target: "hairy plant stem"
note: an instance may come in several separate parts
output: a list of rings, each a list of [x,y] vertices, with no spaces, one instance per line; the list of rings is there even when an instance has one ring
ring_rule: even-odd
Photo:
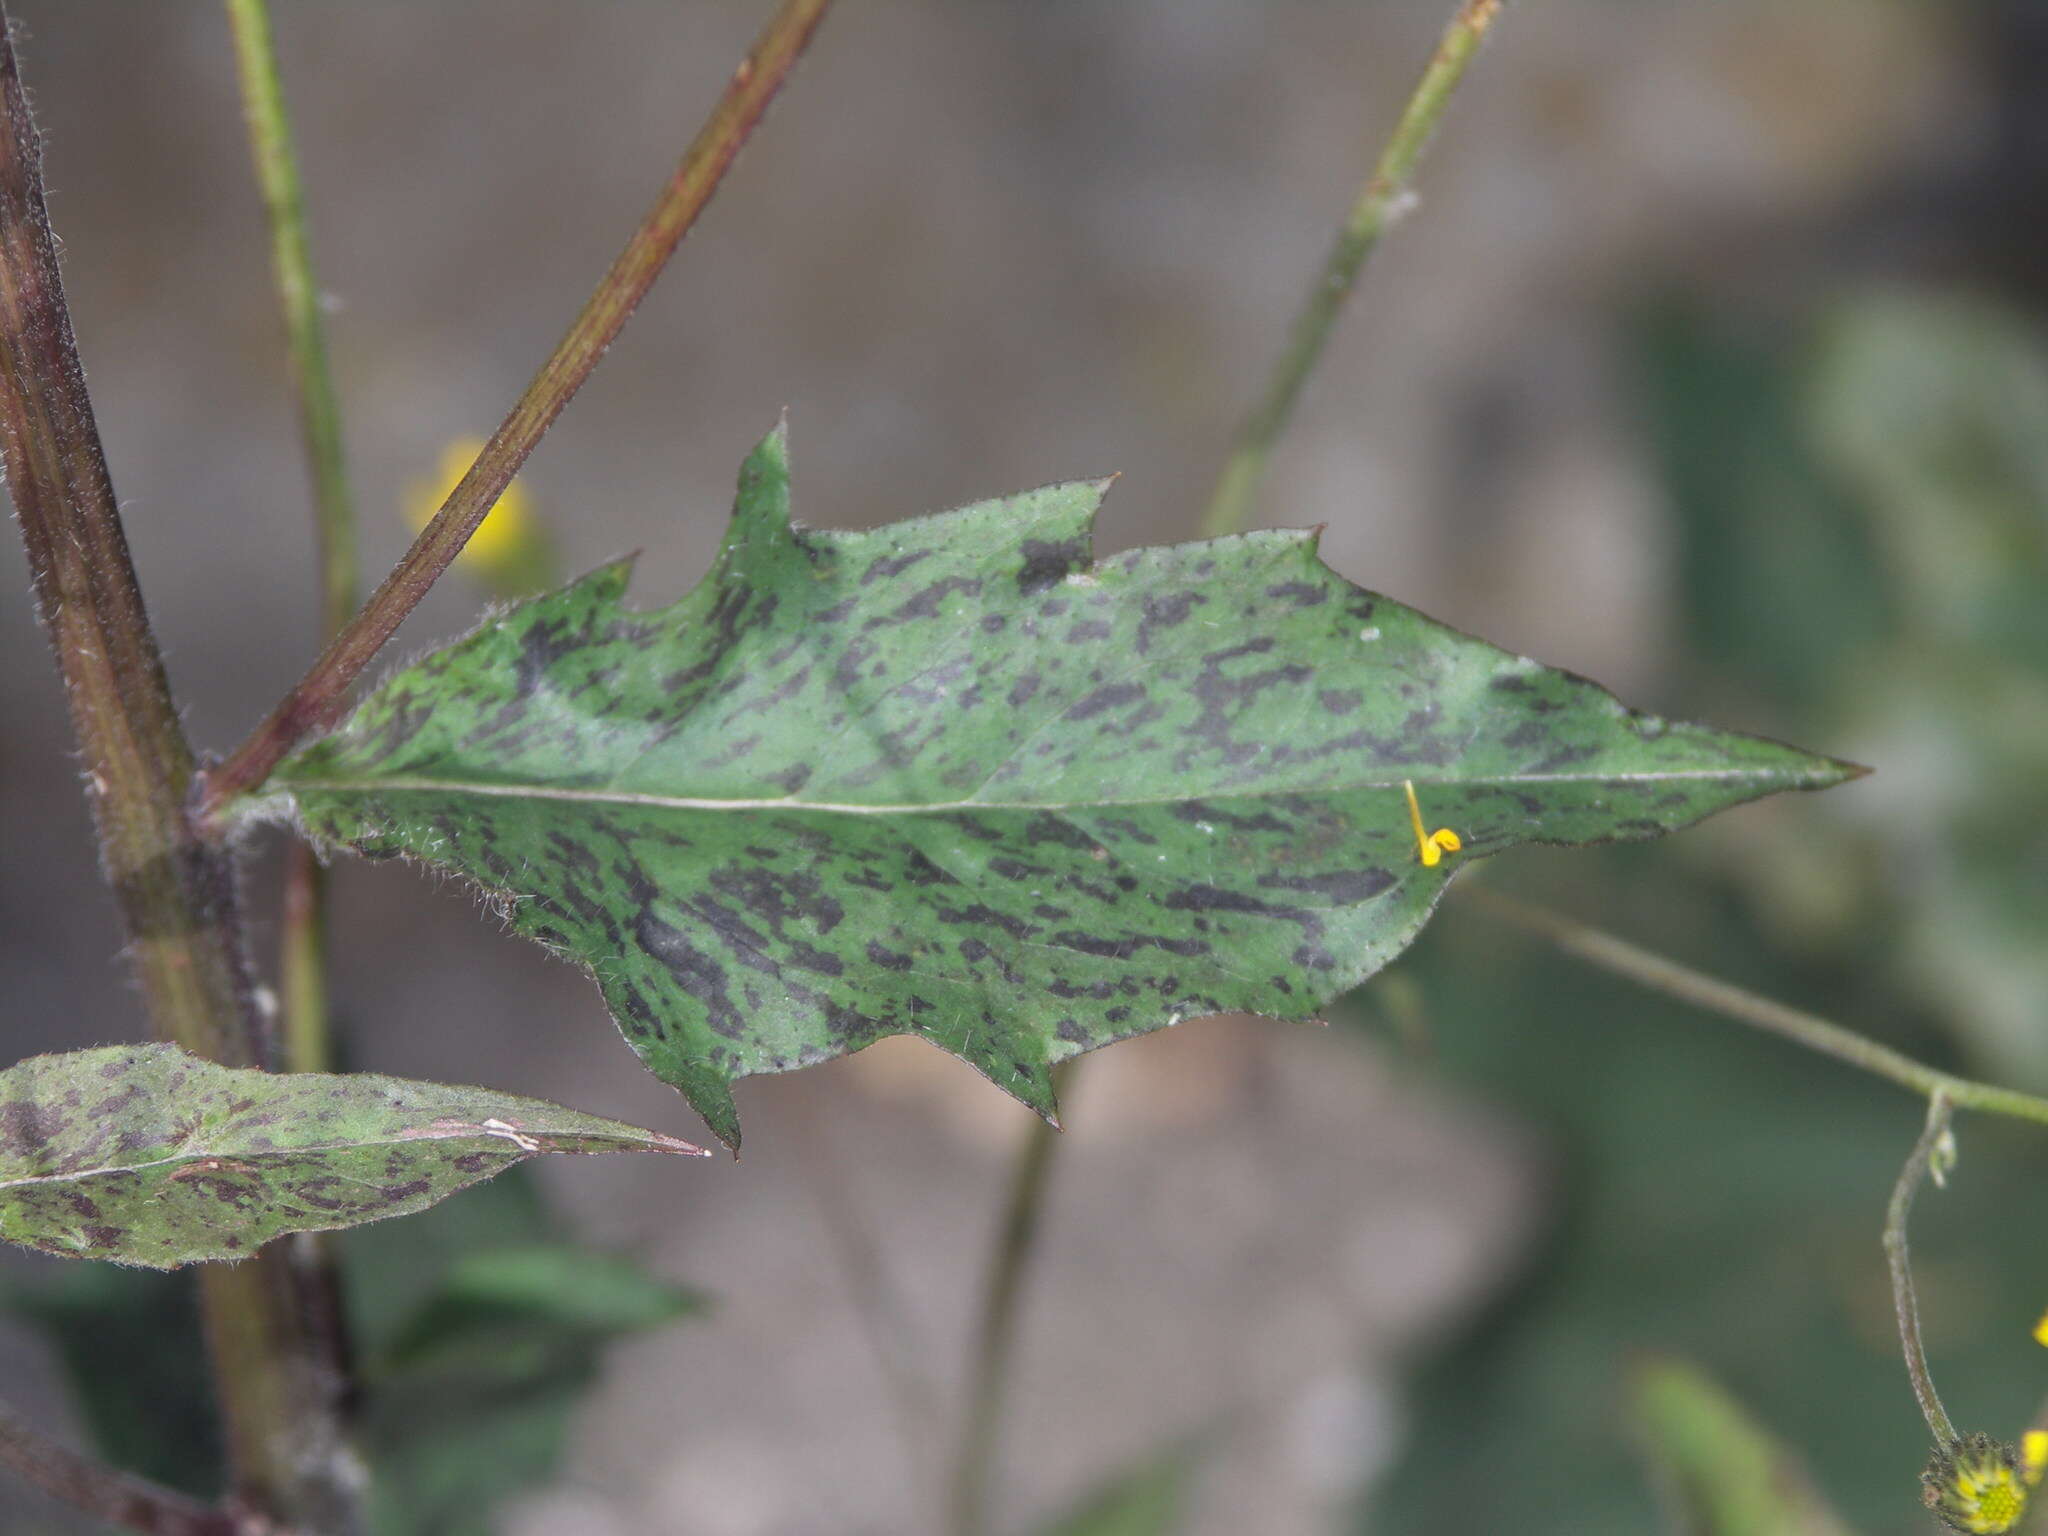
[[[832,0],[785,0],[739,67],[679,166],[563,338],[413,546],[302,679],[226,762],[209,774],[203,814],[210,822],[227,802],[259,785],[296,743],[340,718],[351,685],[463,548],[553,421],[588,377],[708,202],[830,7]]]
[[[1956,1107],[2048,1123],[2048,1099],[1958,1077],[1917,1061],[1841,1025],[1691,969],[1592,926],[1546,912],[1482,886],[1461,883],[1460,900],[1556,945],[1566,952],[1660,992],[1780,1036],[1888,1080],[1924,1097],[1940,1096]]]
[[[199,1503],[182,1494],[97,1463],[40,1433],[11,1409],[0,1404],[0,1464],[53,1500],[98,1521],[147,1536],[253,1536],[239,1520],[223,1509]]]
[[[1950,1126],[1952,1106],[1946,1094],[1938,1091],[1930,1096],[1924,1128],[1905,1164],[1889,1200],[1882,1241],[1888,1263],[1904,1359],[1914,1394],[1938,1448],[1947,1448],[1959,1438],[1939,1398],[1927,1366],[1912,1275],[1907,1230],[1911,1206],[1921,1181],[1927,1176]]]
[[[357,525],[344,459],[340,412],[328,360],[321,303],[312,265],[302,189],[266,0],[225,0],[256,177],[266,211],[305,457],[312,483],[320,596],[319,640],[329,643],[347,623],[359,601]],[[329,1071],[333,1065],[325,981],[327,941],[324,872],[309,847],[295,842],[287,855],[279,953],[283,1062],[290,1071]]]
[[[37,139],[22,93],[4,12],[0,9],[0,450],[28,555],[39,609],[63,676],[100,841],[103,869],[121,910],[150,1019],[157,1035],[231,1067],[269,1065],[270,1041],[247,984],[231,861],[202,836],[186,813],[195,760],[182,731],[133,570],[75,346],[44,200]],[[347,1530],[354,1470],[342,1453],[287,1253],[273,1250],[238,1266],[207,1266],[200,1288],[238,1499],[254,1514],[314,1531]]]
[[[1201,521],[1203,534],[1212,537],[1243,531],[1253,515],[1258,487],[1273,448],[1290,421],[1304,384],[1316,367],[1365,264],[1386,231],[1407,211],[1412,201],[1410,188],[1418,163],[1465,72],[1501,8],[1501,0],[1462,0],[1366,183],[1362,187],[1292,327],[1286,348],[1272,371],[1262,397],[1238,430],[1231,454]]]
[[[1037,1245],[1053,1159],[1061,1133],[1048,1125],[1028,1124],[1011,1170],[1011,1180],[981,1298],[964,1418],[948,1489],[948,1529],[952,1536],[979,1536],[986,1529],[990,1481],[997,1451],[1024,1286]],[[1070,1089],[1079,1058],[1061,1063],[1052,1073],[1056,1098]]]

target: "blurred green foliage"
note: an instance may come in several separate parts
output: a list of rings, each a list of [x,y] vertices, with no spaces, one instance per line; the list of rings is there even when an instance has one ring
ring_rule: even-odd
[[[500,1179],[406,1221],[371,1225],[347,1234],[346,1258],[350,1311],[365,1382],[362,1447],[376,1473],[371,1513],[375,1536],[489,1536],[504,1499],[552,1480],[562,1461],[574,1409],[598,1378],[604,1346],[618,1337],[662,1325],[702,1308],[702,1297],[653,1277],[631,1260],[578,1247],[564,1239],[539,1199],[531,1178]]]
[[[1887,975],[1954,1030],[1978,1072],[2036,1091],[2048,1086],[2048,761],[2048,350],[2026,317],[1962,298],[1881,290],[1846,299],[1793,343],[1752,338],[1725,317],[1666,310],[1643,325],[1640,347],[1646,426],[1679,522],[1685,656],[1693,694],[1718,709],[1741,708],[1877,766],[1875,779],[1802,818],[1819,831],[1796,844],[1745,847],[1726,867],[1762,900],[1826,923],[1837,946],[1881,934]]]
[[[1454,905],[1415,956],[1441,1070],[1536,1125],[1551,1145],[1554,1210],[1546,1242],[1490,1313],[1421,1371],[1407,1450],[1359,1528],[1414,1536],[1511,1529],[1523,1536],[1634,1536],[1661,1528],[1625,1407],[1628,1366],[1645,1350],[1698,1359],[1810,1462],[1827,1497],[1870,1535],[1921,1530],[1915,1480],[1930,1448],[1900,1362],[1879,1238],[1889,1187],[1920,1129],[1920,1106],[1894,1087],[1597,972]],[[1933,1366],[1958,1422],[2011,1436],[2048,1390],[2048,1355],[2026,1342],[2048,1274],[2048,1233],[2035,1176],[2043,1151],[2036,1128],[1971,1117],[1959,1129],[1963,1160],[1946,1192],[1926,1194],[1915,1212],[1915,1244]],[[1890,1043],[1942,1061],[1949,1056],[1930,1022],[1900,1008],[1860,966],[1789,954],[1741,893],[1637,848],[1578,855],[1595,870],[1586,884],[1542,855],[1521,860],[1519,891],[1796,1003],[1832,1009]]]
[[[1677,525],[1672,574],[1680,674],[1659,706],[1798,736],[1879,769],[1850,790],[1746,814],[1658,848],[1522,856],[1483,877],[1950,1067],[2037,1090],[2048,1085],[2048,354],[2024,317],[1967,300],[1886,290],[1849,297],[1806,330],[1671,304],[1639,317],[1633,334],[1644,434]],[[1393,977],[1419,995],[1443,1070],[1547,1132],[1556,1162],[1549,1239],[1491,1313],[1420,1372],[1407,1452],[1360,1518],[1367,1532],[1637,1533],[1661,1528],[1626,1394],[1630,1360],[1649,1350],[1696,1359],[1812,1466],[1828,1499],[1869,1536],[1926,1530],[1915,1483],[1929,1447],[1899,1359],[1878,1235],[1887,1191],[1918,1130],[1920,1108],[1894,1088],[1586,969],[1456,906]],[[2048,1356],[2026,1340],[2048,1294],[2048,1213],[2039,1130],[1972,1118],[1962,1123],[1959,1175],[1915,1210],[1915,1242],[1933,1369],[1960,1427],[2013,1437],[2048,1393]]]
[[[1169,1536],[1180,1528],[1188,1482],[1197,1460],[1188,1447],[1178,1446],[1125,1470],[1089,1495],[1078,1507],[1042,1529],[1041,1536]]]
[[[518,1168],[415,1216],[339,1235],[349,1319],[362,1370],[361,1443],[376,1476],[372,1504],[374,1536],[488,1536],[506,1499],[550,1480],[560,1468],[575,1407],[598,1378],[604,1347],[617,1338],[663,1325],[702,1308],[700,1295],[654,1277],[634,1260],[574,1245],[545,1207],[529,1170]],[[47,1281],[11,1287],[0,1304],[44,1333],[63,1365],[95,1449],[114,1463],[202,1497],[215,1496],[222,1483],[220,1438],[206,1383],[192,1271],[156,1272],[51,1260]]]
[[[1959,1035],[1984,1071],[2038,1091],[2048,1083],[2048,649],[2048,349],[2022,318],[1978,303],[1885,293],[1845,305],[1826,328],[1811,363],[1805,417],[1816,451],[1851,489],[1896,595],[1898,621],[1837,707],[1846,727],[1897,766],[1895,788],[1865,801],[1856,829],[1881,851],[1899,944],[1899,973]]]
[[[1635,1368],[1627,1410],[1638,1427],[1655,1481],[1665,1496],[1675,1526],[1689,1536],[1850,1536],[1847,1530],[1812,1489],[1798,1458],[1751,1418],[1712,1378],[1684,1361],[1651,1358]]]
[[[200,1498],[214,1498],[221,1490],[222,1435],[207,1389],[195,1270],[160,1272],[54,1258],[24,1271],[26,1278],[0,1292],[0,1308],[40,1332],[63,1367],[83,1427],[100,1453],[119,1466]]]

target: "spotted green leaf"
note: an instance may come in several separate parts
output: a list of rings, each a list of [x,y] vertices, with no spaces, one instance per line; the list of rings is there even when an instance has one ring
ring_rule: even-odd
[[[361,1074],[274,1074],[224,1068],[163,1044],[113,1047],[34,1057],[0,1073],[0,1237],[57,1255],[167,1268],[199,1260],[238,1258],[285,1233],[337,1229],[413,1212],[538,1154],[646,1151],[702,1155],[702,1149],[674,1138],[538,1101],[483,1090]]]
[[[784,434],[778,430],[749,458],[717,568],[680,603],[649,613],[624,607],[624,563],[488,619],[475,633],[391,677],[337,731],[286,761],[263,793],[317,841],[420,860],[498,893],[515,928],[589,967],[634,1049],[735,1145],[734,1079],[832,1058],[901,1032],[935,1041],[1050,1118],[1053,1063],[1114,1040],[1222,1010],[1307,1018],[1403,950],[1462,865],[1515,844],[1652,836],[1760,794],[1836,784],[1855,770],[1778,744],[1634,713],[1593,684],[1506,653],[1352,585],[1319,561],[1313,533],[1273,531],[1092,559],[1090,529],[1106,483],[1065,484],[859,533],[792,524]],[[1432,830],[1448,825],[1464,843],[1432,868],[1419,863],[1402,784],[1413,779]]]

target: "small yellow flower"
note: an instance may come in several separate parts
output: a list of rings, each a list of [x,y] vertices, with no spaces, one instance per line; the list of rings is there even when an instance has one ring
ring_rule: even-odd
[[[492,508],[457,560],[502,596],[518,595],[548,586],[552,583],[554,559],[547,529],[534,512],[531,497],[516,477]],[[404,504],[406,518],[416,531],[425,527],[486,446],[482,439],[459,437],[445,446],[434,477],[414,479],[408,486]]]
[[[2038,1343],[2048,1348],[2048,1312],[2045,1312],[2033,1330],[2033,1338]]]
[[[2013,1448],[1981,1433],[1954,1441],[1936,1454],[1922,1478],[1924,1503],[1953,1529],[1977,1536],[2002,1536],[2018,1527],[2028,1504],[2029,1481]]]
[[[1447,827],[1426,833],[1413,781],[1404,780],[1404,788],[1418,850],[1420,861],[1425,867],[1434,867],[1440,862],[1443,852],[1461,850],[1462,841],[1456,832]]]

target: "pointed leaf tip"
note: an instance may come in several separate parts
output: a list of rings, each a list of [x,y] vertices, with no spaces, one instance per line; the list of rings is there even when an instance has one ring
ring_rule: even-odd
[[[1762,794],[1841,782],[1854,768],[1760,739],[1630,712],[1600,686],[1509,654],[1346,581],[1320,561],[1312,532],[1274,530],[1096,558],[1091,531],[1107,482],[1073,482],[857,533],[791,526],[781,428],[751,456],[723,554],[705,583],[667,610],[626,614],[606,592],[571,588],[529,605],[387,681],[343,728],[279,769],[312,836],[414,857],[504,895],[515,927],[591,969],[630,1044],[733,1146],[739,1137],[730,1083],[847,1054],[888,1035],[912,1032],[949,1050],[1043,1114],[1051,1111],[1050,1061],[1189,1018],[1234,1011],[1307,1018],[1400,953],[1465,863],[1519,844],[1653,837]],[[1413,781],[1437,854],[1422,863],[1402,790]]]
[[[757,444],[741,464],[740,485],[743,495],[752,478],[771,479],[781,485],[786,493],[789,474],[789,424],[786,410],[774,426]]]
[[[35,1056],[0,1073],[0,1237],[56,1255],[168,1269],[200,1260],[241,1258],[286,1233],[340,1229],[417,1211],[532,1156],[638,1150],[706,1157],[707,1151],[686,1141],[539,1101],[485,1090],[364,1074],[276,1074],[220,1067],[164,1043]]]

